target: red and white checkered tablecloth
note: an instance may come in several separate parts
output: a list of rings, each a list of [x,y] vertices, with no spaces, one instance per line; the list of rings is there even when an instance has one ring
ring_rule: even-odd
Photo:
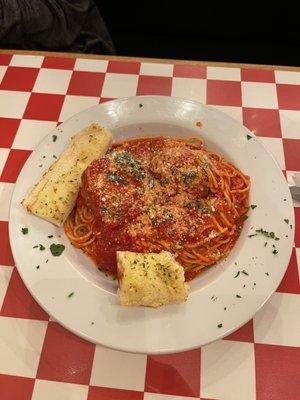
[[[295,245],[287,272],[277,291],[249,323],[225,339],[196,350],[171,355],[151,356],[122,353],[91,344],[68,332],[46,314],[33,299],[23,284],[15,267],[8,240],[8,220],[9,204],[15,182],[24,162],[42,138],[58,124],[76,113],[93,105],[118,97],[151,94],[174,96],[197,100],[214,106],[241,122],[261,138],[274,155],[287,178],[291,179],[293,172],[300,171],[300,72],[250,68],[235,68],[182,64],[167,64],[42,56],[0,54],[0,363],[0,400],[142,400],[182,400],[195,399],[234,400],[300,400],[300,203],[295,204],[296,224]]]

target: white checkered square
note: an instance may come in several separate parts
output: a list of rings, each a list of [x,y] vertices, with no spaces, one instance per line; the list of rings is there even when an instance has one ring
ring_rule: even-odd
[[[213,67],[208,66],[207,69],[207,79],[218,80],[241,81],[241,75],[240,68],[222,67]]]
[[[300,296],[295,294],[279,293],[277,292],[273,294],[271,298],[258,313],[254,316],[254,330],[255,342],[258,343],[297,347],[300,346],[300,319],[295,316],[300,316]]]
[[[130,96],[134,96],[136,95],[138,80],[138,76],[139,75],[110,73],[106,73],[104,82],[101,96],[103,97],[114,98]]]
[[[300,111],[288,110],[279,110],[281,126],[282,135],[284,138],[299,139],[300,141]]]
[[[13,267],[7,266],[0,266],[0,309],[1,309],[3,302],[8,286],[10,279],[12,273]],[[1,360],[0,363],[1,365]]]
[[[253,343],[236,342],[225,340],[215,342],[201,349],[201,398],[223,399],[230,400],[255,400],[255,370],[254,347]]]
[[[86,400],[88,392],[88,386],[81,385],[68,383],[56,382],[36,379],[35,383],[32,398],[32,400]]]
[[[47,325],[48,322],[23,319],[4,317],[0,317],[0,355],[0,373],[3,374],[13,375],[34,378],[36,375]]]
[[[274,109],[278,109],[278,102],[277,98],[276,85],[272,83],[267,83],[245,82],[241,82],[242,94],[242,105],[245,107],[261,108]]]
[[[0,83],[1,83],[4,76],[7,70],[7,66],[0,66]]]
[[[284,151],[283,146],[282,139],[278,138],[262,137],[260,137],[260,139],[266,146],[271,153],[272,153],[276,160],[280,168],[283,170],[285,169],[285,164]]]
[[[45,121],[31,120],[23,119],[20,123],[17,134],[15,138],[13,143],[12,148],[18,149],[22,149],[31,150],[35,149],[42,139],[50,132],[56,127],[56,122],[49,121]]]
[[[10,203],[14,188],[15,185],[11,183],[1,182],[0,183],[0,197],[1,201],[0,214],[0,220],[3,221],[8,221],[9,217],[9,213]]]
[[[52,69],[42,68],[39,72],[34,86],[32,92],[48,93],[59,94],[65,94],[67,91],[72,73],[72,71],[68,70]]]
[[[10,62],[10,66],[30,67],[39,68],[40,68],[43,62],[44,58],[43,56],[35,55],[13,55],[13,56]]]
[[[242,108],[241,107],[229,106],[214,105],[213,107],[223,112],[232,118],[238,121],[238,122],[242,124],[243,122]]]
[[[142,391],[144,390],[144,384],[146,367],[147,355],[120,352],[97,346],[95,352],[90,384],[98,386],[122,389]]]
[[[204,103],[206,102],[206,80],[202,79],[196,79],[186,78],[177,77],[173,78],[172,90],[171,95],[175,97],[179,97],[197,101]]]
[[[0,148],[0,176],[2,172],[5,164],[7,160],[8,155],[10,150],[6,148]]]
[[[285,84],[293,84],[300,85],[300,73],[296,71],[289,71],[280,70],[276,71],[275,72],[275,79],[276,83]]]
[[[30,96],[30,92],[12,91],[6,91],[0,90],[0,117],[11,118],[21,118],[24,112],[28,101]]]
[[[107,68],[108,62],[107,60],[102,60],[84,59],[78,58],[75,63],[74,70],[80,71],[97,72],[106,72]]]
[[[161,76],[172,77],[173,75],[173,64],[152,63],[143,63],[145,62],[141,63],[140,74],[141,75],[157,76]]]
[[[99,104],[99,98],[97,97],[66,95],[64,101],[61,111],[59,119],[60,122],[63,122],[72,116],[86,109],[95,105]]]

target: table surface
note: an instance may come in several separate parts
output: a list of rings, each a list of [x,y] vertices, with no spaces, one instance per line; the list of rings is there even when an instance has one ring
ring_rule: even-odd
[[[9,244],[8,233],[9,203],[17,177],[26,159],[44,136],[60,123],[76,113],[93,105],[120,97],[149,94],[173,96],[196,100],[216,107],[242,123],[258,136],[274,155],[287,179],[291,180],[294,172],[300,171],[300,68],[292,68],[162,60],[155,60],[43,53],[0,51],[0,316],[0,399],[27,400],[99,400],[177,400],[192,399],[233,400],[299,400],[300,387],[300,203],[295,203],[296,226],[295,244],[287,272],[277,291],[253,319],[240,329],[224,339],[199,349],[182,353],[158,356],[135,355],[111,350],[87,342],[68,332],[47,315],[32,298],[23,284],[15,267]]]

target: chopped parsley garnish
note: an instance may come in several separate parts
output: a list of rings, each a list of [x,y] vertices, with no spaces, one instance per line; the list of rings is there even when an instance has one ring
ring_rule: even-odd
[[[249,275],[247,271],[243,270],[242,271],[243,274],[248,276]]]
[[[121,179],[117,173],[110,172],[108,173],[107,174],[107,179],[112,182],[117,182]]]
[[[34,245],[36,246],[33,246],[33,248],[38,248],[38,245]]]
[[[264,245],[264,247],[266,247],[268,243],[269,242],[265,242]]]
[[[227,309],[227,307],[224,307],[225,312]]]
[[[180,245],[178,246],[183,246],[184,245],[184,241],[183,240],[179,240],[178,244]]]
[[[40,265],[38,265],[37,264],[36,269],[39,269],[40,267]]]
[[[211,209],[204,201],[200,200],[196,200],[195,205],[197,209],[199,209],[200,212],[204,214],[209,214],[211,211]]]
[[[107,207],[104,207],[104,206],[100,208],[100,211],[103,213],[107,213],[108,211]]]
[[[256,234],[252,234],[247,236],[250,238],[251,238],[258,235]]]
[[[149,206],[145,208],[145,213],[149,215],[151,211],[151,207]]]
[[[284,222],[287,224],[289,224],[289,219],[284,219]]]
[[[108,174],[107,172],[107,179],[111,182],[118,183],[122,184],[127,185],[129,182],[119,176],[117,173],[113,172],[109,172]]]
[[[74,292],[70,292],[72,293],[69,293],[67,297],[70,298],[74,295]]]
[[[45,247],[41,244],[39,244],[39,250],[41,251],[45,250]]]
[[[66,247],[62,244],[58,244],[52,243],[50,246],[50,250],[53,256],[60,256],[63,252],[65,248]]]
[[[115,156],[115,160],[116,164],[125,166],[125,171],[129,174],[134,176],[137,180],[141,181],[145,176],[145,172],[141,166],[140,162],[134,159],[134,158],[131,153],[130,153],[126,151],[125,152],[117,153]]]
[[[222,328],[223,326],[223,324],[221,323],[217,325],[218,328]]]
[[[291,223],[290,225],[290,229],[294,228],[293,227]]]
[[[44,154],[42,158],[45,159],[46,157]]]
[[[190,171],[186,173],[184,173],[182,174],[184,183],[188,184],[192,182],[196,177],[197,176],[197,172],[195,171]]]
[[[116,163],[120,165],[121,163],[121,165],[135,161],[133,157],[129,152],[125,151],[124,152],[116,154],[115,159]]]
[[[272,252],[274,255],[278,254],[278,252],[275,248]]]
[[[236,278],[240,275],[240,271],[238,271],[234,277],[235,278]]]
[[[134,174],[135,178],[140,181],[144,179],[145,175],[145,172],[142,170],[138,170],[140,171],[136,171]]]
[[[28,234],[29,231],[28,228],[24,227],[21,229],[22,234],[24,235]]]
[[[93,322],[92,320],[91,325],[94,325],[94,321]]]
[[[57,159],[57,156],[56,155],[52,155],[53,158]]]
[[[45,263],[49,263],[47,262],[50,260],[46,259]]]
[[[236,294],[236,298],[240,298],[243,297],[238,294]]]
[[[143,106],[144,105],[140,103],[139,106],[139,108],[142,108]]]
[[[41,163],[39,166],[40,168],[44,166],[42,165]]]
[[[269,273],[267,272],[265,272],[265,275],[269,276]]]
[[[152,219],[151,223],[152,227],[158,227],[159,223],[157,219],[158,218],[153,218],[155,219]]]
[[[256,233],[259,233],[268,238],[270,238],[276,240],[276,241],[280,239],[277,237],[276,236],[274,232],[269,232],[265,230],[262,229],[262,228],[260,229],[255,230]]]
[[[253,210],[258,206],[253,204],[249,206],[251,207],[252,211]]]
[[[54,143],[57,139],[57,135],[52,135],[52,139]]]
[[[253,139],[252,138],[252,136],[248,134],[246,136],[247,140]]]
[[[171,212],[167,210],[165,210],[164,215],[164,219],[168,221],[168,220],[172,220],[173,219],[173,215],[172,212]]]
[[[48,235],[48,238],[53,238],[53,235]]]

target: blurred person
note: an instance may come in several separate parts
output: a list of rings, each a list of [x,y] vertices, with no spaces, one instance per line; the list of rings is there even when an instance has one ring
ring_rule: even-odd
[[[113,43],[99,10],[93,0],[0,0],[0,48],[7,48],[33,50],[66,51],[87,53],[110,54],[115,54],[115,49]]]

